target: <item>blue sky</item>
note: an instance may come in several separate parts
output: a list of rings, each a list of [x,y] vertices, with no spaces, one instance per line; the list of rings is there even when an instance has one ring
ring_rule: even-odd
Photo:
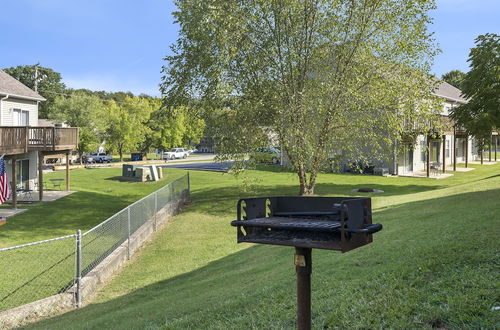
[[[158,88],[163,57],[169,53],[169,46],[177,39],[177,29],[170,14],[175,8],[172,0],[0,0],[2,15],[0,21],[0,29],[2,37],[0,43],[0,68],[40,62],[44,66],[49,67],[62,74],[63,80],[68,87],[115,91],[119,90],[159,95]],[[438,76],[453,69],[468,71],[467,57],[477,35],[489,32],[500,34],[500,0],[437,0],[438,9],[432,12],[434,23],[431,28],[443,52],[436,57],[432,72]]]

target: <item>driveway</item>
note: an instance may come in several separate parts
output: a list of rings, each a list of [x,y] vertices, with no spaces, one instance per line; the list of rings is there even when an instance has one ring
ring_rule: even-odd
[[[169,163],[164,165],[158,165],[159,167],[168,168],[173,168],[189,170],[214,171],[215,172],[227,172],[233,162],[215,162],[211,161],[205,162],[185,163],[169,161]]]
[[[181,159],[169,160],[168,163],[176,162],[195,161],[193,160],[200,161],[204,160],[208,161],[212,160],[215,158],[215,154],[211,153],[193,153],[195,154],[191,154],[187,159]]]

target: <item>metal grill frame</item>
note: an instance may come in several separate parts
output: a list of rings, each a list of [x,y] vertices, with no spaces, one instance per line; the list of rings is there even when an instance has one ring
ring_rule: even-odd
[[[292,246],[304,248],[316,248],[346,252],[373,242],[372,234],[365,229],[379,226],[377,231],[381,229],[381,225],[372,225],[371,197],[320,197],[298,196],[278,196],[273,197],[245,198],[239,200],[237,204],[237,220],[232,222],[232,226],[237,226],[237,239],[238,243],[246,242],[264,244]],[[335,231],[319,228],[295,228],[289,227],[275,228],[266,224],[275,213],[282,214],[290,214],[295,221],[304,222],[311,218],[328,220],[328,216],[338,213],[336,219],[340,224],[339,229]],[[263,226],[244,226],[245,220],[254,219],[261,222]],[[256,223],[252,222],[248,225]]]

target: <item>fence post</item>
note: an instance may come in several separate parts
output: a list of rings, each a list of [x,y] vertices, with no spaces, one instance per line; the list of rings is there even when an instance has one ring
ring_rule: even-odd
[[[190,172],[187,172],[187,184],[188,196],[190,193]]]
[[[82,253],[82,239],[81,230],[77,230],[76,243],[76,307],[81,307],[81,275]]]
[[[128,217],[128,237],[127,254],[127,258],[130,259],[130,245],[131,227],[131,221],[130,206],[127,207]]]
[[[169,182],[170,194],[170,200],[173,201],[174,199],[174,192],[173,185],[175,181],[174,181],[170,183]]]
[[[157,221],[158,203],[158,195],[157,191],[155,191],[154,196],[155,203],[154,210],[154,221],[153,230],[156,231],[157,229]]]

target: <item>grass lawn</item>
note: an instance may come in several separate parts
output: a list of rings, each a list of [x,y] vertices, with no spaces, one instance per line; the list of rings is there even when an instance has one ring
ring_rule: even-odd
[[[56,201],[26,205],[30,210],[9,219],[7,224],[0,227],[0,247],[12,246],[75,233],[78,228],[85,232],[133,202],[163,186],[178,177],[180,173],[172,173],[166,169],[164,179],[158,182],[129,182],[120,180],[121,168],[112,169],[76,170],[71,172],[73,189],[79,191]],[[65,239],[28,247],[0,252],[0,269],[3,273],[0,277],[0,311],[34,301],[60,292],[71,286],[75,271],[75,237],[70,237]],[[96,243],[92,243],[92,236],[83,241],[91,244],[85,249],[82,262],[84,269],[98,256],[116,243],[117,237],[123,234],[126,223],[121,232],[117,232],[113,235],[103,236]],[[52,173],[48,177],[63,177],[64,173]]]
[[[313,250],[313,328],[497,328],[500,323],[500,311],[492,311],[491,307],[500,305],[498,276],[500,221],[500,164],[489,166],[474,165],[475,171],[459,173],[449,179],[386,178],[370,176],[324,174],[318,178],[317,195],[353,195],[350,190],[366,186],[386,191],[380,194],[373,194],[374,221],[384,224],[384,230],[376,235],[372,244],[344,254],[331,251]],[[192,203],[187,211],[173,219],[165,229],[156,233],[155,241],[140,250],[90,306],[29,326],[41,329],[185,329],[189,328],[236,329],[258,328],[267,329],[286,329],[295,327],[295,278],[293,260],[294,248],[236,243],[236,230],[228,224],[235,216],[235,204],[239,197],[258,195],[284,195],[297,193],[297,181],[295,175],[272,168],[265,168],[237,178],[219,173],[191,172]]]
[[[80,169],[71,171],[71,189],[78,192],[56,201],[31,204],[19,204],[18,208],[27,208],[28,211],[8,219],[6,225],[0,226],[0,248],[23,244],[75,233],[77,229],[85,231],[93,227],[133,202],[154,191],[183,174],[164,169],[164,179],[157,182],[136,182],[120,181],[122,168],[103,168],[101,169]],[[46,180],[53,178],[65,178],[65,171],[44,174]],[[4,208],[11,208],[9,204],[0,206]]]

